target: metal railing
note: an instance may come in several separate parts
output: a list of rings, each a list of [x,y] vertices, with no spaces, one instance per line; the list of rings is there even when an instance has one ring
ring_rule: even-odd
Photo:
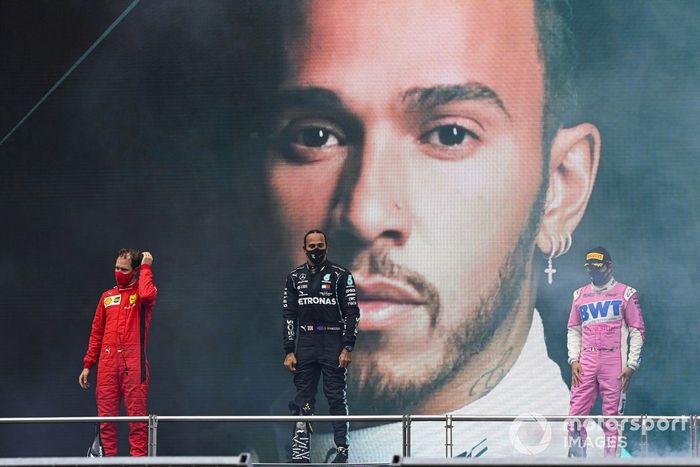
[[[157,434],[159,422],[291,422],[304,421],[327,422],[337,421],[356,422],[402,422],[402,457],[411,457],[411,423],[416,422],[445,422],[445,458],[452,458],[452,434],[455,422],[513,422],[517,420],[527,422],[535,422],[540,421],[535,419],[529,420],[523,416],[497,415],[486,416],[480,415],[377,415],[373,416],[361,415],[324,415],[250,416],[161,416],[153,414],[146,416],[88,417],[34,417],[0,418],[0,424],[100,423],[107,422],[123,423],[134,422],[144,422],[148,424],[148,456],[157,456]],[[688,423],[690,435],[689,456],[698,457],[698,415],[668,416],[653,416],[645,415],[635,415],[605,416],[601,415],[581,416],[557,415],[541,416],[539,420],[544,419],[549,422],[569,422],[575,420],[594,420],[599,422],[608,420],[623,421],[639,421],[640,431],[640,447],[642,455],[647,455],[649,446],[648,435],[648,423],[672,420]]]

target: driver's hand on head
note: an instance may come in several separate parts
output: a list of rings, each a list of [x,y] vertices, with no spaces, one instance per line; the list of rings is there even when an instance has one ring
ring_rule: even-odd
[[[80,374],[79,377],[79,384],[83,389],[87,389],[90,387],[90,383],[88,382],[88,378],[90,373],[90,369],[86,368],[84,368]]]
[[[296,367],[297,361],[294,352],[291,352],[286,355],[283,365],[284,364],[285,368],[291,372],[292,372],[296,371]]]
[[[154,259],[151,253],[146,251],[145,251],[143,252],[142,253],[142,259],[141,264],[153,265],[152,264]]]
[[[581,383],[582,379],[583,373],[580,363],[577,361],[575,361],[571,363],[572,376],[572,387],[576,386]]]

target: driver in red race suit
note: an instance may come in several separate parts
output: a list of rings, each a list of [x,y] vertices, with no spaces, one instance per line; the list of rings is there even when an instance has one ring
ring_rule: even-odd
[[[79,377],[79,384],[84,389],[89,388],[88,377],[92,367],[99,361],[96,391],[98,416],[118,416],[122,397],[128,416],[145,416],[150,373],[146,352],[151,317],[157,294],[157,289],[153,282],[151,266],[154,257],[148,252],[139,253],[132,249],[123,249],[118,252],[115,267],[116,286],[108,290],[101,295],[94,317],[87,352],[84,358],[84,368]],[[147,423],[129,423],[130,455],[135,456],[147,456]],[[118,452],[115,423],[100,423],[100,432],[105,456],[115,456]]]

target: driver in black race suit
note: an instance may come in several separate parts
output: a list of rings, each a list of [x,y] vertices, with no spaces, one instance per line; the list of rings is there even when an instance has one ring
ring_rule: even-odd
[[[285,368],[294,373],[296,396],[290,407],[295,414],[311,414],[320,377],[323,373],[323,389],[328,402],[331,415],[344,415],[348,413],[346,397],[346,367],[351,363],[351,353],[354,347],[360,313],[353,276],[348,270],[327,260],[327,241],[324,232],[313,230],[305,235],[303,247],[308,261],[290,272],[287,277],[283,300]],[[310,462],[309,437],[302,424],[297,424],[292,447],[292,462]],[[334,422],[334,438],[337,452],[333,463],[346,463],[348,459],[348,422]]]

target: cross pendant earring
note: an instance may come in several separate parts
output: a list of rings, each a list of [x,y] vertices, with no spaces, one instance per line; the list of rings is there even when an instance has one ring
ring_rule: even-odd
[[[552,285],[553,281],[553,274],[555,274],[557,270],[553,268],[552,257],[553,256],[549,256],[548,259],[548,265],[546,269],[544,271],[548,276],[548,284]]]

